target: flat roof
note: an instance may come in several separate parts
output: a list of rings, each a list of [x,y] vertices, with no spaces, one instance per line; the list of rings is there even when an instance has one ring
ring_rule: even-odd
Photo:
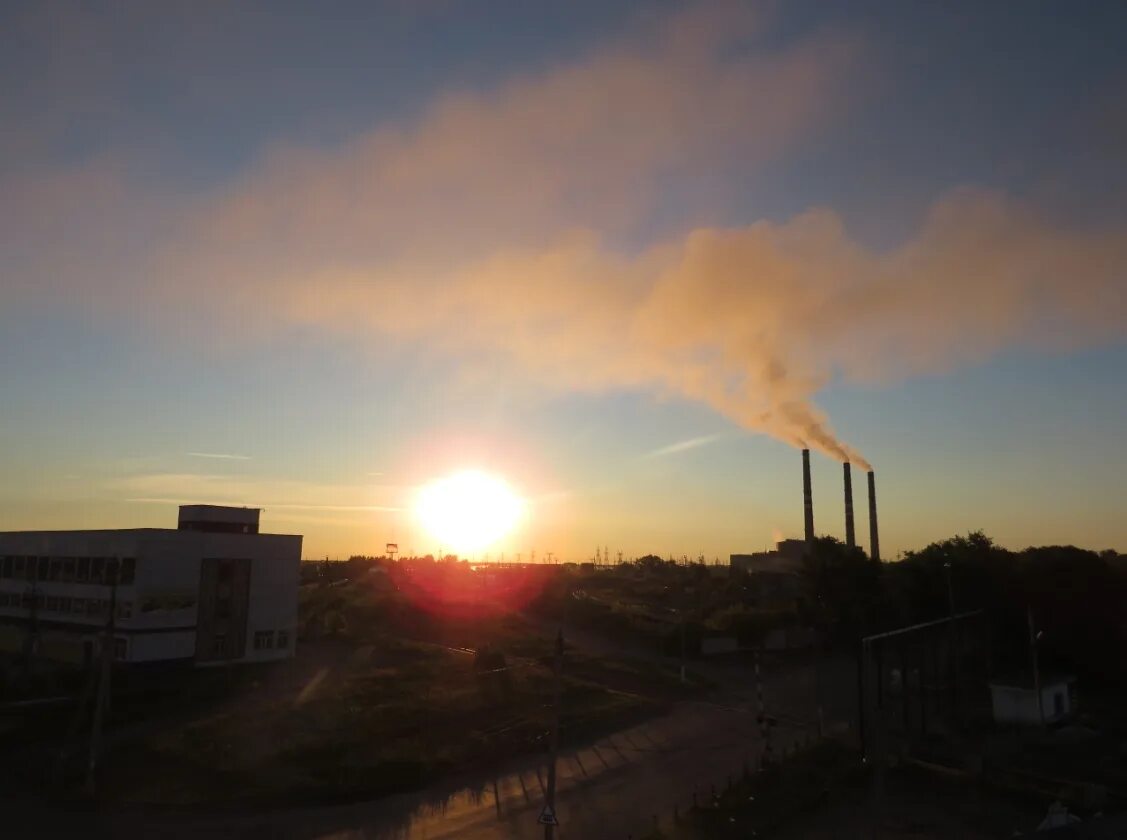
[[[179,505],[180,510],[187,509],[200,509],[230,511],[261,511],[265,508],[243,505],[222,505],[207,503],[187,503]]]
[[[9,536],[37,536],[94,534],[158,534],[205,535],[215,537],[245,537],[278,536],[303,537],[299,534],[286,534],[261,532],[252,534],[198,531],[175,528],[125,528],[121,529],[87,529],[51,530],[0,531],[0,537]]]

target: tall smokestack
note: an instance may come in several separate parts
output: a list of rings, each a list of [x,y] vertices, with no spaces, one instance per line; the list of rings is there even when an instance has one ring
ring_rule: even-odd
[[[850,548],[855,547],[855,534],[853,504],[853,497],[851,479],[851,466],[849,462],[843,463],[844,485],[845,519],[846,546]]]
[[[870,532],[870,556],[872,560],[876,561],[880,560],[875,482],[875,474],[871,469],[868,473],[869,510]]]
[[[810,450],[805,448],[802,450],[803,466],[804,515],[805,519],[805,540],[808,545],[812,544],[814,539],[814,531],[810,463]]]

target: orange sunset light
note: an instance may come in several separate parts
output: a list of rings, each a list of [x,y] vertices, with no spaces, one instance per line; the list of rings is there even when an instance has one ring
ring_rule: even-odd
[[[466,470],[430,482],[419,490],[414,507],[416,517],[422,527],[444,550],[465,554],[482,551],[511,533],[525,513],[526,503],[503,479],[480,470]]]

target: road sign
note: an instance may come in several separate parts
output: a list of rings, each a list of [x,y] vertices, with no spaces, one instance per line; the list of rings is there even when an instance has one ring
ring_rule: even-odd
[[[548,805],[545,805],[538,819],[538,824],[558,826],[559,822],[552,807]]]

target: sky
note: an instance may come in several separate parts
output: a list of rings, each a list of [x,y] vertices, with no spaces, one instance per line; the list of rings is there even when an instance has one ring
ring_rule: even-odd
[[[264,531],[305,534],[305,557],[447,550],[421,528],[412,508],[420,486],[465,468],[501,475],[528,503],[517,530],[490,548],[491,557],[586,559],[596,553],[724,558],[802,534],[801,446],[812,448],[816,531],[844,538],[841,460],[852,460],[859,544],[869,544],[863,467],[876,470],[884,557],[977,529],[1012,548],[1055,543],[1127,550],[1127,173],[1127,7],[1121,3],[731,2],[385,2],[5,3],[0,11],[0,491],[0,529],[173,527],[178,502],[260,505]]]

